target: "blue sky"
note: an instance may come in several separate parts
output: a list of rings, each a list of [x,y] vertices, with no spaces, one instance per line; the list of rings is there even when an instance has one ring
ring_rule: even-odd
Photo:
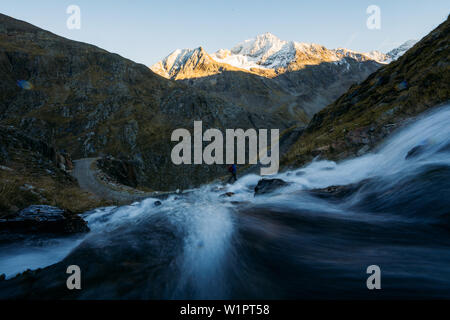
[[[169,1],[137,0],[133,1],[75,0],[8,1],[4,0],[0,4],[0,12],[28,22],[67,38],[90,43],[138,62],[150,65],[156,62],[177,48],[194,48],[202,45],[208,52],[213,52],[220,48],[230,48],[244,40],[265,32],[270,32],[282,39],[318,43],[330,48],[344,47],[363,52],[374,50],[387,51],[410,39],[419,39],[445,20],[450,12],[450,0],[419,1],[409,0],[376,0],[366,1],[362,0],[320,1],[287,0],[267,1],[242,0],[212,1],[197,0]],[[70,4],[78,5],[81,10],[81,30],[69,30],[66,26],[66,21],[69,16],[65,11]],[[381,8],[381,30],[369,30],[366,26],[367,15],[366,8],[374,4]]]

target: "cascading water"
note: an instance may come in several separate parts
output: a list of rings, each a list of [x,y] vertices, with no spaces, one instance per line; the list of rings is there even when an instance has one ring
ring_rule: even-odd
[[[128,206],[103,208],[84,214],[92,232],[69,245],[63,244],[52,250],[67,253],[67,257],[48,269],[57,274],[70,264],[78,264],[84,271],[84,287],[76,298],[192,298],[205,299],[228,298],[392,298],[407,297],[450,298],[450,106],[444,106],[422,117],[389,139],[373,153],[338,163],[322,160],[313,162],[303,168],[278,174],[289,185],[272,193],[254,197],[254,188],[261,177],[254,175],[242,176],[235,184],[224,187],[215,184],[207,185],[183,195],[172,195],[159,206],[154,205],[155,199],[148,199]],[[24,259],[25,248],[17,246],[1,253],[0,272],[11,276],[25,268],[53,264],[60,258],[50,255],[41,255],[37,264]],[[366,268],[370,265],[379,265],[382,273],[382,289],[378,294],[366,289]],[[346,186],[341,192],[329,193],[311,190],[331,186]],[[226,192],[234,192],[232,197],[222,196]]]

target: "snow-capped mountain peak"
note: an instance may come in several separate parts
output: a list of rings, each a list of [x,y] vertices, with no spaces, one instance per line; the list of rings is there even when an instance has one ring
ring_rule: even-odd
[[[231,49],[232,54],[240,54],[252,57],[259,57],[264,58],[280,50],[286,43],[286,41],[283,41],[274,35],[270,33],[266,33],[259,35],[255,38],[243,41]]]
[[[280,39],[272,33],[264,33],[253,38],[242,42],[237,45],[230,50],[222,49],[211,55],[213,59],[219,62],[229,64],[235,67],[250,70],[254,68],[265,69],[277,69],[295,65],[299,66],[324,62],[340,61],[344,58],[351,58],[360,61],[373,60],[380,63],[385,63],[388,58],[384,53],[374,51],[370,53],[361,53],[345,48],[329,49],[319,44],[290,41],[285,41]]]
[[[386,54],[388,57],[388,63],[392,61],[396,60],[407,51],[415,45],[418,41],[416,40],[408,40],[398,47],[390,51]]]
[[[217,61],[222,63],[226,63],[236,67],[248,70],[252,68],[272,68],[273,58],[271,62],[267,62],[268,59],[280,52],[293,51],[293,48],[289,48],[289,42],[281,40],[271,33],[266,33],[259,35],[254,38],[246,40],[236,45],[230,50],[226,50],[222,49],[211,55],[212,58]]]
[[[172,75],[177,73],[181,69],[190,61],[194,60],[197,61],[207,54],[202,47],[200,47],[193,49],[177,49],[167,56],[162,60],[152,66],[151,69],[155,72],[163,76],[168,78],[172,77]]]
[[[282,40],[273,34],[268,32],[239,43],[230,50],[226,49],[221,49],[214,53],[209,55],[200,47],[195,49],[177,49],[161,61],[151,67],[154,72],[169,78],[199,76],[194,70],[187,70],[186,66],[193,68],[201,68],[201,74],[211,74],[219,70],[237,70],[252,72],[266,76],[274,76],[280,72],[293,71],[300,69],[307,65],[315,65],[325,62],[345,63],[344,59],[349,58],[361,62],[371,60],[379,63],[386,64],[395,60],[415,44],[416,40],[410,40],[386,54],[378,51],[372,51],[368,53],[357,52],[346,48],[330,49],[318,44]],[[185,75],[178,75],[181,71]]]
[[[386,54],[383,53],[379,51],[375,50],[374,50],[364,54],[366,55],[366,56],[378,62],[382,63],[384,62],[386,58]]]
[[[393,49],[387,53],[386,54],[379,51],[372,51],[368,53],[364,54],[367,56],[378,62],[385,64],[389,64],[391,62],[396,60],[412,47],[419,41],[415,40],[408,40],[398,47]]]

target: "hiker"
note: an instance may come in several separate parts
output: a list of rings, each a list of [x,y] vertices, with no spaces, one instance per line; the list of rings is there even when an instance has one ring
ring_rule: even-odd
[[[237,169],[235,164],[231,164],[233,165],[229,165],[228,170],[231,174],[230,178],[228,179],[227,183],[231,183],[231,180],[234,180],[233,183],[238,180],[236,175]]]

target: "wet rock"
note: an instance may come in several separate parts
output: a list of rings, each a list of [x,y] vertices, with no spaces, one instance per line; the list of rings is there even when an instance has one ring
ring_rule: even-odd
[[[408,159],[413,158],[418,156],[424,152],[425,146],[423,145],[419,145],[412,148],[412,149],[408,151],[407,156],[406,154],[405,159]]]
[[[221,197],[230,197],[234,195],[236,193],[232,192],[227,192],[222,194],[221,193]]]
[[[450,143],[447,144],[443,146],[443,147],[438,150],[438,152],[450,152]]]
[[[281,179],[261,179],[255,188],[255,196],[258,195],[270,193],[280,188],[288,185],[289,183]]]
[[[370,180],[366,179],[358,183],[346,185],[339,185],[329,186],[325,188],[320,188],[314,189],[307,191],[318,197],[328,199],[341,199],[346,197],[354,193],[366,183]]]
[[[253,204],[249,201],[231,201],[230,203],[234,205],[244,206],[246,205],[250,205]]]
[[[154,206],[159,206],[163,203],[162,202],[158,200],[154,202]]]
[[[24,209],[18,213],[5,219],[0,219],[0,231],[16,233],[44,233],[65,234],[80,233],[89,231],[87,224],[81,217],[56,207],[44,205],[33,205]]]

